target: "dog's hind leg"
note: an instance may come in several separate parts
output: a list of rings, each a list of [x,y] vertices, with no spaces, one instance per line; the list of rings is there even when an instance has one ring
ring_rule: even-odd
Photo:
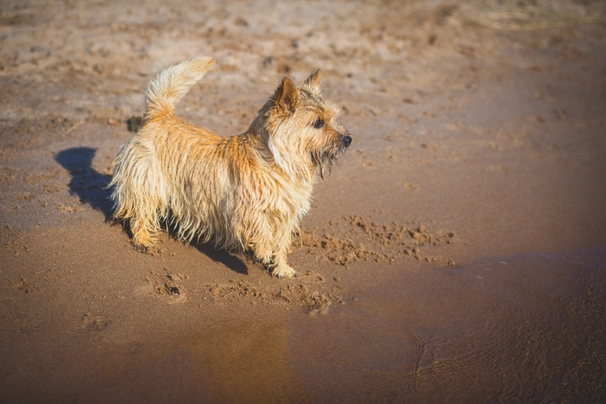
[[[138,248],[141,249],[146,250],[154,245],[156,240],[156,236],[159,230],[158,217],[157,211],[154,207],[153,209],[146,209],[143,211],[139,211],[138,214],[130,219],[130,226],[133,237],[132,243]]]
[[[162,177],[157,175],[157,171],[151,170],[146,173],[144,181],[140,181],[140,185],[132,188],[129,197],[132,202],[132,213],[130,216],[130,228],[133,235],[132,243],[139,248],[145,250],[154,245],[157,239],[157,235],[161,230],[161,219],[166,218],[166,205],[161,197]]]

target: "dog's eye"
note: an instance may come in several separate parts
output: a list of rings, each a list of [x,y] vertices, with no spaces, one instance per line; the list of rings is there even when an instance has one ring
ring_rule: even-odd
[[[318,119],[313,123],[314,128],[319,129],[323,127],[324,127],[325,123],[324,120],[320,119]]]

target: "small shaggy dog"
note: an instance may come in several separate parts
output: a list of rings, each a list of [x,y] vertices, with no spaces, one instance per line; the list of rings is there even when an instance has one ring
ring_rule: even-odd
[[[204,128],[195,127],[178,118],[175,113],[175,105],[214,64],[214,58],[199,57],[169,68],[160,73],[148,86],[144,125],[132,139],[122,147],[113,163],[112,196],[115,206],[115,218],[129,222],[134,245],[145,250],[152,246],[164,220],[174,226],[179,237],[190,242],[195,237],[205,242],[212,241],[217,247],[250,251],[271,270],[272,276],[292,278],[297,273],[288,265],[287,256],[302,217],[310,208],[312,190],[318,170],[322,176],[345,152],[353,139],[344,128],[335,124],[337,108],[321,98],[319,71],[311,75],[302,86],[296,87],[289,78],[284,78],[273,95],[261,109],[247,131],[241,135],[223,138]]]

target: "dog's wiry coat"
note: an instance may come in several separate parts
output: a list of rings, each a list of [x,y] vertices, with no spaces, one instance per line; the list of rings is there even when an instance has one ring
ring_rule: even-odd
[[[336,107],[321,99],[319,72],[313,73],[299,89],[286,77],[244,134],[227,138],[223,138],[204,128],[194,127],[175,116],[175,105],[215,62],[212,58],[200,57],[166,69],[151,82],[147,91],[147,102],[144,126],[121,150],[113,163],[112,196],[115,206],[115,217],[129,222],[135,245],[144,249],[152,246],[163,221],[167,220],[176,230],[179,237],[186,240],[197,238],[204,242],[213,241],[216,246],[229,249],[250,250],[279,277],[292,277],[296,272],[287,264],[287,255],[301,218],[310,208],[312,191],[318,169],[322,176],[349,146],[351,138],[342,127],[335,125]]]

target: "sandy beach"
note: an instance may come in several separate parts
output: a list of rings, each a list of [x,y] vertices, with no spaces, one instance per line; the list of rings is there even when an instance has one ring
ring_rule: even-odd
[[[385,1],[281,2],[157,1],[7,0],[0,2],[0,394],[6,402],[354,402],[451,403],[470,402],[603,402],[606,398],[606,7],[601,1]],[[311,72],[322,68],[323,95],[340,105],[340,122],[348,127],[354,141],[338,167],[315,187],[313,205],[289,258],[299,277],[277,280],[248,255],[217,250],[210,245],[182,242],[166,233],[149,253],[136,252],[123,228],[112,221],[109,185],[112,161],[121,145],[133,136],[142,117],[146,84],[165,67],[199,55],[215,56],[217,64],[179,104],[178,115],[225,137],[243,133],[285,75],[300,84]]]

